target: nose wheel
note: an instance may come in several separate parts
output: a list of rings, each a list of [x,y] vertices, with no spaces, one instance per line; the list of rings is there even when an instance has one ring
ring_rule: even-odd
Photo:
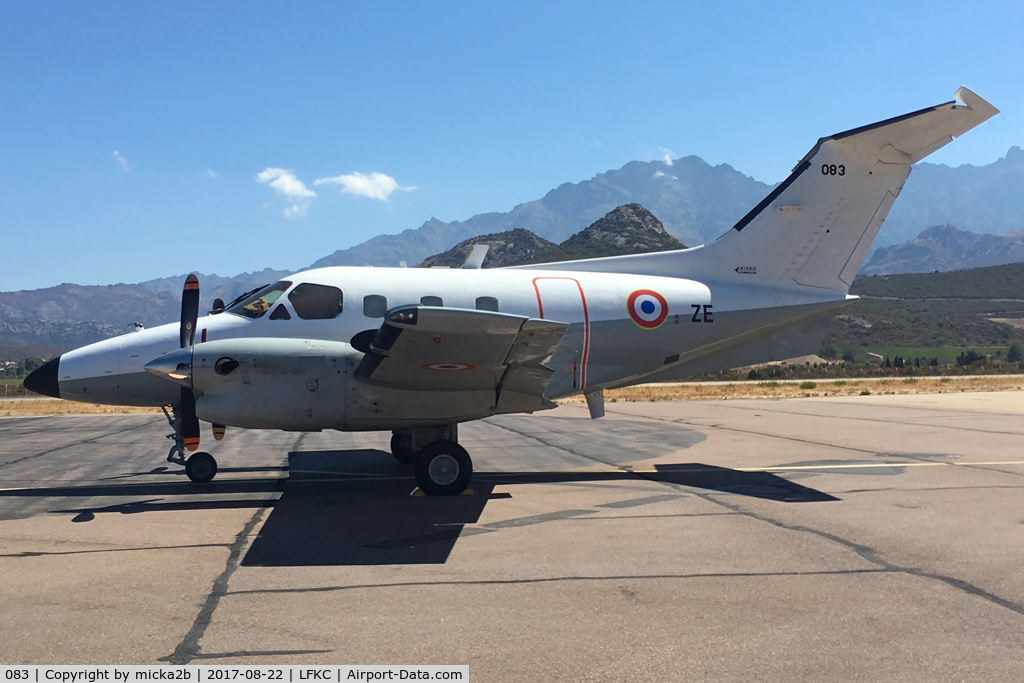
[[[186,474],[191,481],[197,483],[206,483],[210,481],[215,477],[218,467],[215,459],[209,453],[201,452],[196,452],[189,457],[185,464]]]

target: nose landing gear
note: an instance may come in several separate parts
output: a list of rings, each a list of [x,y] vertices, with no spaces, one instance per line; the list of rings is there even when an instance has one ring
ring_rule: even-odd
[[[174,442],[167,456],[167,461],[183,465],[187,476],[194,483],[207,483],[214,478],[218,470],[216,460],[207,452],[198,452],[191,454],[186,460],[186,448],[181,426],[182,422],[179,414],[172,407],[170,414],[165,406],[162,410],[174,432],[166,436]]]
[[[191,481],[197,483],[206,483],[210,481],[215,477],[218,468],[215,460],[209,453],[203,452],[196,452],[189,457],[185,464],[185,468],[186,474]]]

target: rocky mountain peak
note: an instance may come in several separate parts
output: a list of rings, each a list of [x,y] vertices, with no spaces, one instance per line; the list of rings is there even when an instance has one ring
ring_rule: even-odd
[[[465,240],[449,250],[425,259],[418,267],[444,266],[458,268],[465,262],[474,245],[485,244],[490,247],[483,264],[484,269],[515,265],[526,262],[545,249],[555,246],[553,242],[548,241],[525,229],[515,229],[510,231],[475,237]]]

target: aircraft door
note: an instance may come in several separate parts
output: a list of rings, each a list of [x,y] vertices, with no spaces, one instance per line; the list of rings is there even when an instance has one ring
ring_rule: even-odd
[[[552,380],[552,394],[565,389],[581,391],[586,387],[588,358],[590,342],[590,323],[585,294],[580,282],[574,278],[564,277],[537,277],[533,282],[536,291],[540,318],[555,321],[569,323],[570,326],[549,365],[556,373]]]

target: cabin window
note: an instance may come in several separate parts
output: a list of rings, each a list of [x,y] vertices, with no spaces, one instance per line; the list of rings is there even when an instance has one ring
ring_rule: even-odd
[[[332,319],[340,315],[343,309],[343,293],[338,287],[308,283],[303,283],[298,285],[289,293],[288,298],[299,317],[305,320]]]
[[[291,316],[284,304],[278,304],[274,310],[269,317],[272,320],[290,320]]]
[[[384,317],[388,309],[387,298],[381,295],[366,295],[363,300],[363,312],[364,316],[372,318],[380,318]]]
[[[273,305],[291,285],[291,281],[281,281],[262,288],[255,292],[243,297],[228,308],[228,312],[255,319],[261,317],[268,312]]]
[[[478,310],[483,310],[497,312],[499,311],[499,306],[498,301],[495,297],[485,296],[476,298],[475,307]]]
[[[443,301],[441,297],[433,296],[423,296],[420,300],[420,304],[424,306],[428,306],[443,307]]]

